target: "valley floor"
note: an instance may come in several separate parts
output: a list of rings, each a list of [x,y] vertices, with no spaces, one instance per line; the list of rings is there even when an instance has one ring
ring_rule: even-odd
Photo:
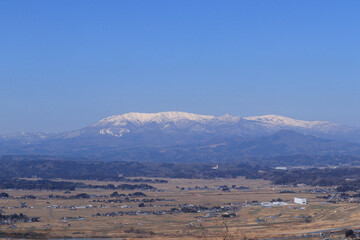
[[[6,238],[12,237],[33,239],[38,238],[48,239],[53,238],[102,238],[125,239],[257,239],[290,239],[294,237],[312,239],[332,238],[344,235],[346,229],[360,229],[360,203],[347,202],[330,203],[323,199],[317,197],[327,195],[333,190],[326,188],[275,186],[266,181],[260,180],[247,180],[243,178],[229,179],[205,180],[201,179],[166,179],[169,183],[161,183],[151,184],[161,191],[140,191],[146,195],[139,194],[139,190],[129,191],[119,191],[117,196],[113,194],[114,190],[96,189],[77,189],[71,192],[58,191],[4,190],[10,197],[0,199],[0,205],[3,215],[18,214],[22,213],[29,217],[39,217],[39,222],[19,222],[3,221],[0,227],[0,236]],[[293,202],[294,197],[302,197],[307,199],[308,205],[298,205]],[[77,199],[68,198],[83,193],[87,194],[89,198]],[[109,184],[109,182],[87,181],[86,184],[101,185]],[[111,182],[115,185],[120,183]]]

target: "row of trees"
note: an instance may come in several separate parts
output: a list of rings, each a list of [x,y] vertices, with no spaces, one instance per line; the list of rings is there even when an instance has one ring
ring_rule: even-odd
[[[46,180],[35,180],[13,179],[15,180],[5,181],[4,180],[0,182],[0,189],[26,189],[30,190],[34,189],[39,190],[68,190],[73,191],[77,188],[90,188],[97,189],[102,188],[100,189],[116,190],[114,189],[123,190],[133,190],[137,189],[142,190],[147,190],[154,191],[158,189],[148,184],[140,183],[142,184],[120,184],[116,186],[112,184],[102,185],[96,185],[86,184],[79,182],[58,181]],[[7,193],[0,193],[0,197],[6,198],[9,197]]]

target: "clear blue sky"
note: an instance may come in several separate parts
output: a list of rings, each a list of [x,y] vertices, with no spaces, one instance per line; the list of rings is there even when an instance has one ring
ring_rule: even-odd
[[[277,114],[305,120],[330,120],[360,127],[360,1],[294,1],[255,1],[206,0],[158,1],[149,0],[107,1],[28,1],[0,0],[0,133],[23,131],[58,131],[82,128],[106,116],[131,112],[154,112],[175,110],[205,114],[221,115],[226,113],[242,116]]]

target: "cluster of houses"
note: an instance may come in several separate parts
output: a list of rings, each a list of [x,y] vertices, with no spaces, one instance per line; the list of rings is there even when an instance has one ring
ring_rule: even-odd
[[[264,207],[282,206],[288,205],[288,203],[280,201],[275,201],[271,202],[261,202],[260,205]],[[307,204],[307,199],[305,198],[294,197],[294,203],[297,204],[303,205]]]
[[[249,190],[249,188],[244,186],[238,186],[234,185],[230,186],[230,187],[226,185],[221,185],[223,186],[219,186],[210,188],[207,186],[199,187],[201,186],[189,187],[181,187],[176,186],[176,188],[178,188],[183,191],[186,190],[190,191],[193,190],[200,190],[207,191],[212,190],[214,191],[219,190],[224,191],[237,190],[241,190],[245,191]]]
[[[333,194],[330,194],[322,196],[317,196],[317,198],[319,198],[327,200],[328,203],[345,203],[343,202],[352,203],[360,203],[360,194],[358,193],[351,195],[347,193],[337,193]]]
[[[64,217],[60,218],[60,222],[65,223],[67,223],[69,221],[84,221],[85,219],[85,217],[77,216],[79,217]]]
[[[206,214],[200,218],[206,218],[215,217],[221,214],[223,218],[224,217],[231,217],[236,216],[235,212],[241,209],[240,204],[234,204],[222,206],[217,206],[210,208],[202,205],[184,204],[180,204],[168,210],[159,210],[155,211],[147,210],[129,211],[125,212],[124,211],[105,213],[101,214],[99,213],[91,215],[94,217],[108,216],[107,217],[121,216],[125,215],[129,216],[146,215],[160,215],[180,213],[204,213]]]
[[[147,203],[160,202],[173,201],[177,201],[174,199],[156,198],[151,198],[137,199],[133,199],[127,198],[121,199],[117,198],[119,199],[105,199],[101,200],[99,199],[91,201],[94,203],[100,203],[98,202],[107,203],[131,203],[129,202],[138,203],[142,203],[140,202]]]

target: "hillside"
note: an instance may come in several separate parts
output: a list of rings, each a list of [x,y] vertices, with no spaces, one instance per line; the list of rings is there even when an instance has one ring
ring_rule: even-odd
[[[333,122],[297,120],[281,116],[272,115],[249,117],[244,117],[225,115],[219,117],[181,112],[163,112],[161,113],[132,113],[110,116],[82,129],[66,132],[50,134],[40,133],[19,133],[0,135],[0,155],[26,154],[81,157],[106,161],[115,160],[136,161],[207,162],[231,161],[243,157],[256,157],[281,156],[297,154],[324,155],[360,155],[360,129]]]

